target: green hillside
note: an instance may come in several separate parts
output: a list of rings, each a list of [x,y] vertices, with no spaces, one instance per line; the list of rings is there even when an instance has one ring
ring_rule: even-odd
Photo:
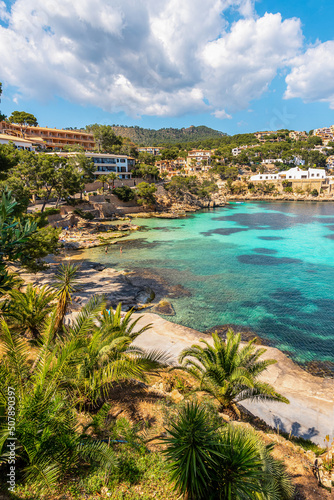
[[[222,137],[227,135],[226,134],[205,126],[191,126],[187,128],[178,129],[174,128],[163,128],[158,130],[141,128],[137,126],[123,126],[113,125],[112,127],[116,134],[120,136],[129,138],[133,142],[139,145],[146,146],[153,146],[165,144],[169,144],[186,143],[192,141],[202,140]]]

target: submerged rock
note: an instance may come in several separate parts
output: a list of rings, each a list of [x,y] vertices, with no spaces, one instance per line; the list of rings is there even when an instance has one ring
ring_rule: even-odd
[[[175,315],[175,311],[171,303],[168,301],[164,299],[163,299],[153,308],[153,312],[160,314],[162,314],[168,316],[173,316]]]

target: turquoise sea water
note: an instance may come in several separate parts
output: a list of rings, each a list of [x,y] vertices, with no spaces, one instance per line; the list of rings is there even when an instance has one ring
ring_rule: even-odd
[[[253,202],[230,205],[226,207],[195,214],[185,219],[174,220],[154,219],[138,219],[138,223],[150,230],[134,233],[129,239],[122,241],[123,252],[121,256],[118,245],[110,247],[109,253],[105,254],[103,248],[91,249],[87,258],[120,268],[148,268],[167,279],[172,285],[181,284],[191,292],[191,296],[172,300],[176,315],[167,319],[203,331],[215,325],[232,324],[248,326],[261,337],[269,339],[273,345],[287,352],[297,361],[303,363],[315,360],[334,363],[334,295],[333,291],[334,275],[334,203],[283,203]]]

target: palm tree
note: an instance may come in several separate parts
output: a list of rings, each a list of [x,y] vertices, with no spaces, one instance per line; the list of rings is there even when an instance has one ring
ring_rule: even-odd
[[[241,334],[228,330],[226,342],[219,337],[217,333],[212,334],[213,346],[203,340],[199,340],[204,346],[197,344],[183,350],[179,358],[181,368],[191,374],[199,383],[199,389],[208,393],[218,400],[222,407],[232,411],[236,416],[240,417],[240,412],[237,406],[238,402],[249,399],[276,401],[290,403],[287,399],[275,391],[271,385],[258,380],[259,375],[269,366],[277,362],[274,360],[258,360],[267,350],[263,348],[257,349],[254,344],[256,339],[249,341],[244,347],[240,347]]]
[[[170,479],[177,491],[188,500],[287,500],[293,498],[294,488],[282,462],[275,460],[270,453],[272,446],[266,446],[255,431],[229,424],[223,427],[216,422],[212,413],[206,406],[195,401],[186,403],[169,422],[166,429],[168,433],[164,439],[167,446],[164,452],[168,462],[170,474]]]
[[[82,465],[88,461],[98,463],[102,469],[106,470],[116,462],[113,450],[105,443],[95,440],[88,435],[79,431],[77,412],[75,408],[76,401],[69,391],[65,384],[68,373],[74,371],[80,350],[80,339],[87,334],[87,323],[83,322],[78,339],[69,341],[66,345],[54,343],[56,316],[55,312],[50,315],[40,336],[40,341],[36,354],[36,361],[31,368],[31,352],[28,344],[21,336],[13,334],[4,320],[1,324],[1,342],[2,362],[0,370],[2,385],[0,389],[0,405],[1,413],[7,406],[9,395],[15,403],[15,421],[16,455],[27,484],[33,486],[35,491],[44,492],[53,488],[69,474],[78,474]],[[6,442],[10,437],[11,430],[3,418],[0,427],[0,462],[5,461],[8,453]]]
[[[53,288],[57,291],[56,294],[58,301],[56,313],[56,330],[59,330],[62,325],[63,321],[69,305],[72,301],[71,297],[73,293],[79,289],[77,279],[79,265],[66,263],[60,265],[57,271],[56,275],[56,279],[53,284]]]
[[[129,311],[122,319],[121,314],[121,304],[118,305],[115,311],[106,311],[103,298],[94,296],[82,310],[75,323],[68,331],[68,336],[73,339],[78,338],[78,331],[81,327],[81,322],[91,314],[91,333],[82,339],[81,352],[81,357],[78,363],[73,384],[77,386],[84,399],[89,403],[105,397],[112,383],[131,378],[145,380],[145,372],[160,369],[169,362],[169,356],[156,350],[146,351],[133,345],[134,340],[145,331],[150,328],[150,324],[134,331],[140,317],[132,321],[132,311]],[[99,325],[96,324],[99,319]]]
[[[102,188],[104,193],[104,185],[107,181],[107,176],[105,175],[101,175],[99,176],[99,180],[102,184]]]
[[[48,315],[55,307],[52,303],[55,298],[55,292],[44,286],[42,288],[34,287],[30,283],[24,292],[14,289],[8,293],[10,300],[6,303],[3,309],[3,316],[7,318],[11,327],[19,333],[31,338],[37,339],[38,338]]]
[[[110,173],[109,173],[107,177],[108,181],[112,182],[112,189],[114,189],[115,185],[115,181],[118,177],[118,175],[116,173],[112,172]]]

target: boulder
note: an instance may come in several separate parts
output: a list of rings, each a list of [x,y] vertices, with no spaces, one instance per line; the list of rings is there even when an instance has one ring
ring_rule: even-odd
[[[163,299],[153,308],[153,312],[154,312],[168,316],[173,316],[176,314],[172,305],[168,300],[164,299]]]
[[[174,389],[168,394],[171,399],[174,403],[178,403],[184,400],[184,396],[176,389]]]

